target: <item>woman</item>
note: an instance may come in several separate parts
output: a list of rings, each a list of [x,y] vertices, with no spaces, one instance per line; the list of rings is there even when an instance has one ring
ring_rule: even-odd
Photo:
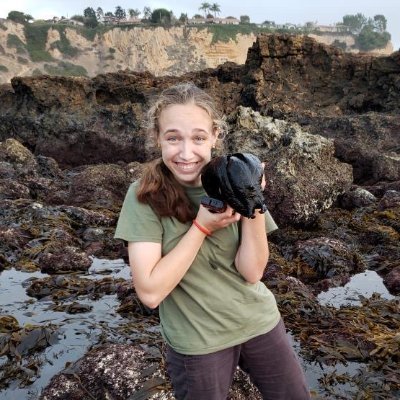
[[[177,399],[204,400],[225,400],[237,365],[247,372],[265,399],[309,399],[304,375],[289,342],[273,295],[260,280],[268,259],[267,232],[277,228],[269,213],[263,214],[257,212],[254,219],[243,218],[229,206],[224,213],[211,213],[199,203],[205,193],[200,179],[201,169],[211,160],[211,152],[224,129],[224,124],[211,99],[206,93],[191,83],[177,85],[163,91],[148,111],[148,131],[161,150],[162,158],[151,163],[141,179],[130,186],[122,208],[115,237],[128,241],[128,250],[134,285],[138,296],[143,303],[151,308],[159,307],[162,334],[167,344],[167,367]]]

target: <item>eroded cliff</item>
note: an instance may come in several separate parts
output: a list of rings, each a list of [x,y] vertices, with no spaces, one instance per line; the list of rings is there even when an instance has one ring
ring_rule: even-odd
[[[103,73],[125,70],[140,72],[148,71],[156,76],[173,75],[181,75],[188,72],[199,71],[208,68],[214,68],[227,61],[233,62],[241,65],[245,63],[248,50],[256,40],[255,33],[230,33],[231,37],[219,38],[208,28],[183,26],[167,28],[159,27],[122,27],[108,28],[92,37],[83,29],[61,25],[36,27],[27,38],[24,26],[8,20],[0,20],[0,83],[9,82],[13,76],[27,76],[44,74],[69,76],[84,75],[91,77]],[[315,40],[331,45],[336,40],[334,36],[323,36],[314,35]],[[341,35],[337,40],[347,44],[349,50],[354,43],[353,37]],[[384,49],[379,50],[382,55],[392,53],[391,43]]]

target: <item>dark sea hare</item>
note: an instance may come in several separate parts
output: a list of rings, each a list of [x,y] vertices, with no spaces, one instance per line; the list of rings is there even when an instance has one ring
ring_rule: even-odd
[[[215,157],[203,169],[201,177],[203,186],[208,196],[222,201],[226,203],[239,213],[248,218],[254,218],[255,209],[259,209],[262,214],[267,210],[262,190],[261,184],[263,173],[263,167],[259,159],[255,156],[249,153],[236,153],[230,155]]]

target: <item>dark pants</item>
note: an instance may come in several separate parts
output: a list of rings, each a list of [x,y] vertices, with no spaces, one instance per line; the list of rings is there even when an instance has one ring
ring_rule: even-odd
[[[205,355],[181,355],[168,346],[167,357],[167,369],[173,385],[176,400],[226,400],[235,370],[238,366],[243,370],[248,373],[252,381],[262,394],[263,399],[280,400],[305,400],[310,398],[304,374],[287,336],[282,319],[275,328],[266,334],[254,338],[243,344]]]

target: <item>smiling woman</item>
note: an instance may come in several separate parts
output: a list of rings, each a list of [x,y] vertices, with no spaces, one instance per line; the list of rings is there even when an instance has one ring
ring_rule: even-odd
[[[243,217],[229,206],[218,213],[212,213],[200,203],[206,194],[201,181],[201,172],[211,159],[211,151],[223,129],[223,121],[209,95],[191,83],[184,83],[165,89],[148,111],[148,131],[161,149],[162,158],[151,163],[141,180],[132,184],[126,196],[120,215],[115,236],[128,242],[128,251],[134,286],[139,299],[150,308],[159,308],[162,333],[167,345],[167,365],[177,399],[226,400],[237,365],[247,372],[264,397],[279,400],[310,399],[303,372],[286,335],[285,328],[272,293],[260,280],[269,257],[267,233],[277,228],[265,208],[254,210],[254,219]]]

